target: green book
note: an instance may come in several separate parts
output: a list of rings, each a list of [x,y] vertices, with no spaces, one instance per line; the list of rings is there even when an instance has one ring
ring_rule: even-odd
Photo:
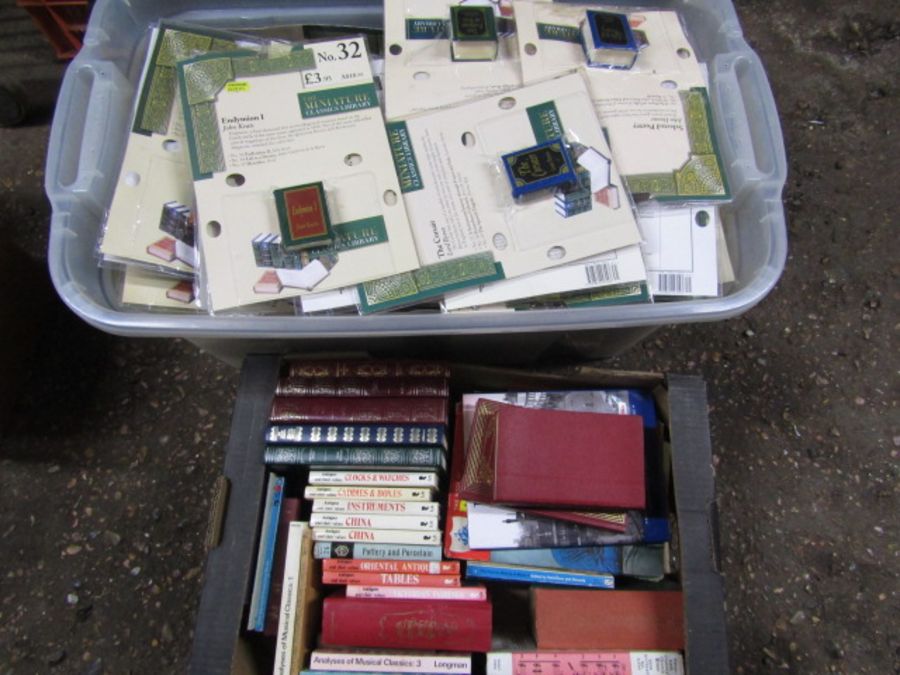
[[[498,37],[493,7],[485,6],[454,5],[450,7],[451,15],[451,53],[453,61],[491,61],[496,59],[498,54]]]

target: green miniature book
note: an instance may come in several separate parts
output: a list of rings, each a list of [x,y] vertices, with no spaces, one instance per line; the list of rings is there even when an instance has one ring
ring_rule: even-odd
[[[493,8],[489,6],[477,6],[457,5],[451,7],[451,53],[453,61],[491,61],[496,59],[498,54],[498,37]]]

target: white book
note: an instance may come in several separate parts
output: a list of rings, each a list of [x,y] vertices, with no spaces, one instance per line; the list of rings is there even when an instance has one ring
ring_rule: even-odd
[[[291,659],[297,610],[298,591],[300,586],[301,564],[301,552],[304,535],[308,530],[308,524],[304,522],[290,522],[287,542],[279,619],[276,640],[276,645],[274,675],[290,675],[298,669],[291,669]]]
[[[309,670],[332,671],[345,671],[375,673],[425,673],[439,675],[451,674],[466,675],[471,674],[471,656],[459,654],[439,654],[429,653],[357,651],[347,652],[320,649],[312,651]]]
[[[439,516],[439,504],[434,502],[391,501],[369,500],[332,499],[319,498],[313,501],[311,513],[363,514],[423,515]]]
[[[304,498],[309,499],[345,499],[411,501],[426,502],[431,501],[433,497],[433,488],[419,488],[376,486],[337,485],[308,485],[304,491]]]
[[[487,599],[487,592],[485,586],[435,587],[397,586],[380,586],[346,585],[345,590],[347,597],[388,599],[446,600],[475,601],[482,601]]]
[[[310,519],[310,526],[315,527],[336,527],[341,528],[419,530],[437,530],[439,526],[437,516],[362,514],[320,513],[313,513]]]
[[[315,470],[310,472],[308,481],[310,485],[344,485],[367,486],[384,486],[434,488],[438,488],[438,475],[433,472],[398,472],[376,471],[329,471]]]
[[[362,529],[344,528],[313,528],[313,541],[337,542],[381,543],[396,544],[414,544],[437,545],[441,544],[442,534],[438,529],[421,531],[413,530]]]
[[[581,673],[590,672],[629,673],[633,675],[684,675],[683,657],[678,652],[620,651],[595,651],[593,652],[564,652],[560,653],[520,652],[487,652],[486,675],[536,675],[549,672],[564,672]]]

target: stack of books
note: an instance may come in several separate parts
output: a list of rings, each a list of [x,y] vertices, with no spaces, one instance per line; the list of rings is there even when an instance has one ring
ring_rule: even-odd
[[[484,585],[462,586],[460,562],[441,560],[442,527],[441,490],[447,480],[449,370],[442,364],[408,361],[288,361],[278,386],[266,432],[265,462],[271,471],[270,483],[287,480],[292,490],[302,492],[304,521],[308,527],[310,554],[308,560],[322,606],[312,609],[320,644],[328,647],[458,651],[489,650],[491,633],[491,607]],[[304,645],[286,672],[294,672],[305,658],[312,631],[301,637]],[[275,531],[270,516],[263,515],[262,532]],[[266,558],[267,537],[261,537],[260,562]]]

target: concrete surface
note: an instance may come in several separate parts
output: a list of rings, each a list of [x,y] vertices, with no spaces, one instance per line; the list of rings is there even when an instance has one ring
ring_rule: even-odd
[[[775,91],[789,152],[790,173],[785,198],[789,218],[790,256],[782,281],[769,298],[741,319],[714,324],[665,328],[611,365],[616,367],[700,373],[708,380],[721,514],[721,542],[732,666],[737,673],[900,673],[898,549],[897,291],[896,216],[898,212],[897,75],[900,69],[897,4],[875,1],[739,0],[737,4],[747,36],[765,61]],[[13,401],[5,431],[0,432],[0,673],[175,673],[184,669],[202,576],[204,532],[212,483],[219,470],[237,372],[179,340],[127,340],[99,333],[74,318],[44,280],[7,280],[2,290],[19,298],[19,309],[6,315],[1,337],[17,316],[41,321],[28,337],[2,343],[8,369],[0,374]],[[0,130],[0,227],[11,250],[44,266],[49,209],[41,188],[49,118],[40,102],[27,127]],[[35,96],[58,79],[61,68],[11,0],[0,1],[0,65],[32,79]]]

